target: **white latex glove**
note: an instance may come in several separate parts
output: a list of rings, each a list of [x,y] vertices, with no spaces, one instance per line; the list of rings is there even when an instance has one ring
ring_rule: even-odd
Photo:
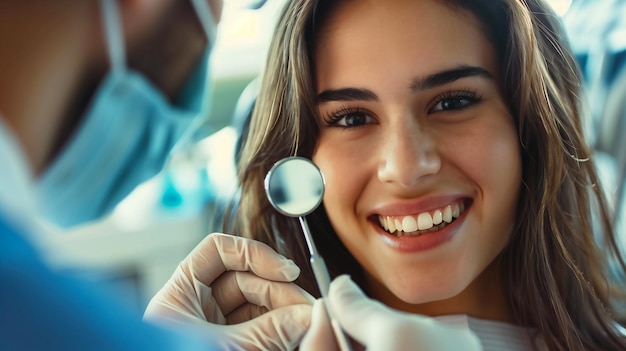
[[[332,310],[339,324],[347,334],[364,346],[368,351],[395,350],[406,350],[467,351],[482,350],[480,342],[473,332],[464,326],[446,325],[432,318],[393,310],[377,301],[368,298],[348,276],[344,275],[337,278],[331,283],[327,300],[328,307]],[[322,300],[317,300],[314,305],[311,326],[300,346],[300,351],[329,350],[339,350]]]
[[[171,278],[149,303],[144,315],[144,319],[193,329],[211,337],[212,341],[228,349],[263,350],[292,350],[298,345],[309,326],[314,298],[292,282],[301,271],[292,261],[285,258],[261,242],[214,232],[208,236],[181,262]]]

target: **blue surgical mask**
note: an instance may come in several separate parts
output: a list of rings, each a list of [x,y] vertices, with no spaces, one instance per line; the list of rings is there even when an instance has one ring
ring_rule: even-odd
[[[156,175],[163,167],[171,151],[184,133],[189,134],[189,125],[197,123],[207,109],[208,57],[211,48],[215,41],[216,25],[206,0],[191,0],[209,41],[209,47],[198,68],[194,71],[176,99],[177,104],[171,104],[163,93],[139,72],[132,70],[127,66],[117,0],[101,0],[104,26],[111,64],[111,69],[100,84],[80,125],[71,139],[38,181],[38,192],[41,209],[46,219],[61,227],[68,227],[98,219],[106,215],[139,184]]]

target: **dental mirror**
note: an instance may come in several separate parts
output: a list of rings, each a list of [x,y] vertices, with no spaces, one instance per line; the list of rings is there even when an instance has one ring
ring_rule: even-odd
[[[311,213],[321,204],[324,192],[325,182],[323,175],[317,166],[311,161],[302,157],[289,157],[276,162],[265,177],[265,190],[270,203],[280,213],[289,217],[298,217],[302,228],[309,252],[312,270],[322,297],[327,297],[330,282],[330,276],[324,261],[318,252],[312,238],[305,216]],[[330,310],[326,308],[341,350],[351,350],[350,345]]]
[[[324,189],[324,179],[320,170],[310,161],[301,157],[289,157],[279,161],[274,165],[265,178],[265,187],[268,198],[273,207],[282,214],[291,217],[300,217],[308,215],[316,209],[322,200]]]

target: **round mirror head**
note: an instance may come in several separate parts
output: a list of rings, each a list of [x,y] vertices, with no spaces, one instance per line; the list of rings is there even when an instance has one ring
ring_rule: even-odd
[[[316,209],[322,201],[324,190],[325,182],[322,174],[318,167],[311,161],[305,158],[299,157],[289,157],[281,160],[276,163],[267,174],[265,178],[265,190],[268,198],[273,207],[281,213],[287,216],[296,217],[308,215]]]

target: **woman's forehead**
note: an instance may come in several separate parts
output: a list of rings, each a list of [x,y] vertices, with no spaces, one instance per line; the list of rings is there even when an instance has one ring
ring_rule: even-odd
[[[324,21],[318,33],[314,53],[318,86],[331,81],[339,85],[342,79],[366,78],[363,73],[379,70],[380,79],[386,77],[391,78],[395,74],[409,74],[417,76],[423,76],[451,67],[464,65],[485,67],[495,75],[497,66],[494,50],[477,19],[469,12],[448,6],[438,1],[414,1],[395,0],[391,1],[349,1],[338,4]]]

